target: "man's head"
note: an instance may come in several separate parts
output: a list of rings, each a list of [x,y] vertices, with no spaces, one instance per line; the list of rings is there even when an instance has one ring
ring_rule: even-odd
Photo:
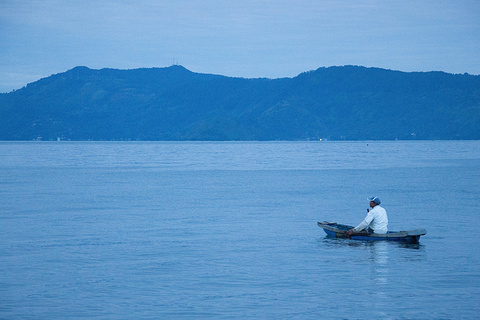
[[[373,198],[368,198],[369,201],[370,199],[370,207],[372,207],[372,208],[376,206],[381,204],[381,202],[379,198],[377,197],[371,197]]]

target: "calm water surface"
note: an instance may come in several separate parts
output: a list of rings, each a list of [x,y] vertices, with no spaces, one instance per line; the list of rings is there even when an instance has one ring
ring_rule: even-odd
[[[61,142],[0,142],[0,318],[11,319],[247,319],[475,319],[480,311],[480,252],[478,241],[480,210],[480,141],[475,141],[371,142],[283,142],[193,143],[143,142],[127,143]],[[366,214],[367,196],[380,196],[389,215],[390,229],[399,230],[426,228],[428,233],[417,246],[388,243],[368,243],[327,238],[315,222],[326,220],[349,224],[358,224]]]

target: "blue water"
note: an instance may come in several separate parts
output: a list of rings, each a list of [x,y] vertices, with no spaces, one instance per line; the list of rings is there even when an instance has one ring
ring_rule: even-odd
[[[0,319],[320,319],[475,319],[480,311],[480,250],[478,246],[480,209],[480,141],[457,141],[371,142],[52,142],[0,142]],[[358,224],[366,213],[367,197],[379,195],[389,215],[391,230],[426,228],[428,233],[417,246],[391,243],[367,243],[327,238],[315,222],[326,220],[349,224]]]

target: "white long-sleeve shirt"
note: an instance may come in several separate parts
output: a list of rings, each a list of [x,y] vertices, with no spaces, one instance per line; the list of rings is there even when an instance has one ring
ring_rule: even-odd
[[[353,229],[357,232],[371,228],[375,233],[382,234],[387,233],[388,218],[385,209],[378,205],[371,209],[368,213],[364,220],[360,224]]]

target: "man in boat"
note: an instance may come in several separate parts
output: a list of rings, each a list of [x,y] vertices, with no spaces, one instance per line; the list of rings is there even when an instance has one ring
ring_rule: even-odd
[[[363,231],[363,230],[369,233],[385,234],[388,230],[387,227],[388,223],[388,219],[387,214],[385,209],[380,206],[381,202],[377,196],[372,198],[368,198],[370,201],[370,206],[372,209],[368,211],[367,215],[363,221],[357,226],[347,231],[347,235],[352,235],[353,233],[357,233]]]

